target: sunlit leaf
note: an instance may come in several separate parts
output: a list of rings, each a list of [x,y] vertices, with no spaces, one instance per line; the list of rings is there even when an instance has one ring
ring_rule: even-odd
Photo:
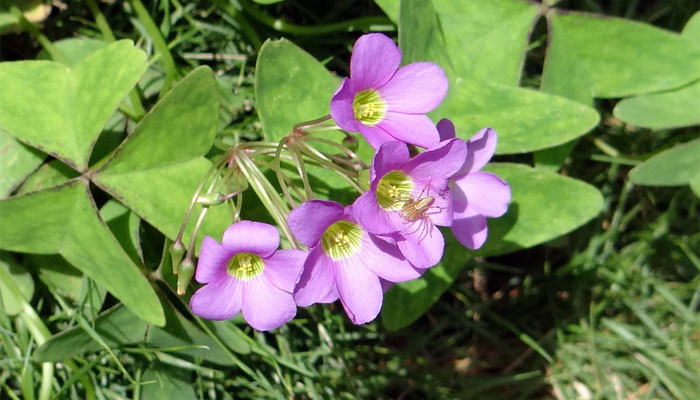
[[[136,129],[117,150],[115,156],[94,176],[94,182],[116,197],[130,209],[170,238],[174,239],[197,186],[211,165],[210,161],[202,157],[211,147],[215,136],[218,116],[218,98],[211,70],[207,67],[201,67],[194,70],[168,92],[139,124]],[[228,210],[224,207],[211,207],[202,232],[218,238],[230,221]]]
[[[106,121],[115,110],[121,101],[136,83],[146,67],[145,54],[134,47],[131,41],[123,40],[112,44],[91,54],[70,68],[54,62],[40,61],[24,61],[0,63],[0,83],[4,89],[0,93],[0,127],[23,142],[55,156],[70,165],[81,170],[86,168],[92,147]]]
[[[565,48],[569,51],[548,54],[547,63],[557,63],[563,65],[578,65],[577,69],[560,69],[557,79],[587,82],[593,96],[602,98],[621,97],[670,89],[684,85],[700,77],[700,46],[695,45],[675,34],[643,23],[617,18],[570,12],[551,11],[548,15],[551,27],[550,35],[552,43],[550,47]],[[564,61],[556,59],[562,57],[569,59]]]
[[[3,217],[3,222],[0,226],[0,235],[3,239],[0,244],[3,249],[21,252],[45,254],[59,253],[74,266],[103,286],[141,318],[158,325],[164,323],[161,305],[150,284],[137,266],[132,262],[104,223],[97,217],[97,210],[90,195],[86,180],[75,179],[64,185],[34,193],[15,197],[0,201],[0,213]]]

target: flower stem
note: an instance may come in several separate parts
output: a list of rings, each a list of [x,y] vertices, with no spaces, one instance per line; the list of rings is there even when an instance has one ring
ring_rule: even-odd
[[[355,179],[360,175],[356,172],[345,169],[339,166],[334,163],[322,153],[310,146],[300,141],[299,145],[299,149],[305,154],[325,167],[333,170],[337,173],[359,193],[362,194],[365,192],[354,179]]]
[[[174,242],[175,243],[181,243],[188,221],[194,206],[197,202],[199,196],[204,185],[211,175],[215,173],[218,174],[221,170],[225,163],[228,158],[228,152],[222,156],[223,157],[210,167],[210,168],[205,174],[197,187],[186,212],[179,230]],[[176,266],[173,266],[174,269]]]
[[[295,249],[299,247],[286,221],[286,216],[290,211],[275,189],[245,152],[240,151],[233,154],[237,160],[242,173],[260,199],[263,204],[280,228],[289,241],[291,247]]]
[[[315,119],[298,123],[293,126],[293,133],[301,133],[305,132],[309,129],[314,127],[322,123],[331,119],[330,114],[325,116]]]
[[[296,144],[295,145],[291,146],[290,153],[293,159],[294,163],[297,168],[298,172],[303,184],[306,195],[306,200],[310,200],[314,197],[311,189],[309,180],[305,166],[302,159],[301,153]]]
[[[281,167],[281,153],[282,149],[285,145],[285,140],[282,140],[278,145],[275,152],[274,162],[274,166],[273,170],[275,171],[280,187],[290,207],[296,207],[296,203],[289,192],[286,176],[284,174]]]
[[[342,151],[348,156],[356,162],[360,167],[360,169],[367,169],[367,166],[364,162],[356,153],[345,146],[327,139],[312,136],[308,136],[305,140],[313,141],[326,144],[337,148]]]

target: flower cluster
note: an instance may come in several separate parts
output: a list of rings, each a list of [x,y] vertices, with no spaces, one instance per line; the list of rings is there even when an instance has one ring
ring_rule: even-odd
[[[399,68],[401,53],[389,38],[380,34],[368,34],[358,39],[352,53],[350,77],[344,80],[333,96],[330,104],[332,120],[344,131],[361,133],[376,150],[369,171],[369,189],[347,207],[334,201],[308,200],[291,210],[286,222],[296,242],[309,250],[278,250],[280,239],[275,226],[251,221],[239,221],[227,229],[220,244],[211,237],[204,238],[194,279],[205,285],[192,296],[190,304],[194,313],[209,319],[229,319],[242,310],[244,319],[255,329],[265,330],[277,328],[295,316],[297,307],[339,300],[352,323],[363,324],[375,319],[381,308],[384,291],[394,283],[416,279],[441,260],[445,241],[439,227],[449,227],[461,244],[470,249],[479,248],[485,241],[487,233],[486,218],[500,216],[505,213],[510,199],[509,185],[494,174],[480,171],[494,153],[497,140],[496,132],[487,127],[466,141],[455,137],[455,127],[445,118],[435,126],[425,114],[438,106],[447,92],[447,79],[438,65],[425,62],[413,63]],[[416,146],[426,149],[417,153]]]

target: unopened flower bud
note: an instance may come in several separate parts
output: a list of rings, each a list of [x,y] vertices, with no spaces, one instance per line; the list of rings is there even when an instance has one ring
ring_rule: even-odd
[[[180,263],[185,252],[185,248],[179,239],[171,244],[170,248],[170,252],[172,264],[172,268],[173,274],[178,274],[177,268]]]
[[[201,205],[208,206],[219,205],[226,201],[226,196],[220,193],[216,192],[211,192],[213,193],[209,193],[203,194],[198,196],[196,202]]]
[[[350,150],[354,152],[358,150],[359,146],[359,142],[355,136],[349,134],[347,135],[346,135],[342,142],[343,145]]]
[[[184,295],[189,284],[194,274],[195,268],[193,263],[191,259],[187,258],[181,262],[177,269],[178,270],[177,287],[177,295]]]

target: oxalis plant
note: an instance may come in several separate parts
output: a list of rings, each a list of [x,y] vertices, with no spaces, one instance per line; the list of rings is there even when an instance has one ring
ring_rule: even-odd
[[[184,294],[193,272],[197,281],[206,285],[191,296],[190,307],[195,314],[211,319],[230,319],[241,311],[245,320],[257,330],[275,329],[295,316],[297,307],[340,300],[352,323],[363,324],[375,319],[381,309],[383,292],[394,283],[414,280],[439,263],[446,243],[438,226],[450,227],[459,242],[472,250],[482,246],[487,236],[486,218],[504,215],[511,197],[509,185],[493,173],[480,171],[496,150],[497,134],[487,127],[467,142],[455,137],[454,125],[445,118],[436,125],[424,114],[435,109],[446,95],[449,83],[442,68],[432,62],[414,62],[399,68],[402,53],[390,38],[381,34],[360,36],[352,50],[350,77],[343,80],[330,101],[330,115],[298,124],[279,143],[243,142],[224,153],[201,183],[187,214],[196,202],[208,206],[228,202],[234,223],[224,232],[221,244],[209,236],[204,237],[196,269],[193,264],[195,240],[190,241],[184,260],[180,260],[184,248],[181,238],[187,224],[187,217],[171,247],[179,294]],[[356,191],[359,197],[349,206],[333,200],[316,200],[308,174],[309,162],[336,173]],[[290,249],[278,250],[280,239],[276,226],[240,219],[245,190],[252,187],[281,230]],[[323,137],[323,132],[340,128],[347,135],[343,142],[351,146],[357,140],[348,133],[359,132],[375,152],[369,168],[351,148]],[[267,165],[275,172],[283,197],[267,179],[258,165]],[[291,163],[298,174],[299,185],[285,173],[282,163]],[[316,149],[312,144],[320,143],[336,150],[335,154]],[[194,229],[195,235],[208,208],[202,209]],[[215,190],[218,186],[227,189],[223,194]]]
[[[375,1],[398,28],[398,45],[384,33],[356,34],[347,78],[340,78],[289,39],[260,41],[239,16],[241,12],[287,34],[310,31],[268,20],[249,1],[213,2],[217,10],[237,21],[255,56],[254,105],[260,133],[224,131],[222,92],[229,94],[237,79],[203,66],[179,70],[160,31],[139,0],[129,9],[151,39],[148,43],[118,40],[103,22],[97,22],[104,40],[69,39],[51,43],[15,9],[14,14],[46,48],[35,60],[0,63],[0,260],[1,323],[16,315],[36,343],[0,330],[3,347],[18,340],[29,344],[21,360],[30,378],[33,359],[41,365],[40,399],[62,396],[80,381],[87,398],[96,398],[89,371],[108,356],[134,392],[155,387],[152,382],[178,376],[162,366],[169,363],[215,380],[221,374],[199,362],[236,367],[262,388],[273,387],[247,357],[263,359],[280,377],[286,368],[305,379],[318,377],[315,352],[299,364],[292,361],[283,335],[308,322],[308,316],[345,314],[353,324],[373,324],[355,329],[397,330],[413,323],[432,306],[465,266],[562,238],[612,207],[598,188],[566,173],[581,141],[597,149],[591,160],[609,166],[629,165],[624,194],[633,186],[687,186],[700,194],[697,160],[700,142],[695,131],[671,140],[666,148],[633,159],[606,141],[600,129],[600,99],[617,101],[604,122],[661,130],[699,125],[700,17],[690,19],[680,35],[633,21],[557,9],[552,2],[454,0]],[[55,299],[59,322],[41,320],[43,302],[31,302],[35,286],[24,265],[36,265],[34,277]],[[526,54],[546,44],[544,64],[535,81],[522,79]],[[499,322],[554,366],[552,355],[506,320]],[[145,375],[129,373],[125,353],[148,361]],[[594,242],[587,251],[602,259],[615,247],[606,243],[599,257]],[[326,326],[318,322],[318,337],[332,349]],[[283,355],[265,343],[264,337],[275,337]],[[97,21],[102,21],[96,3],[87,1]],[[79,363],[79,354],[104,354]],[[691,308],[679,308],[684,317],[693,320]],[[618,227],[629,221],[616,216],[611,223]],[[297,389],[282,381],[288,395]],[[317,303],[335,304],[300,311]],[[684,386],[672,393],[683,399]]]

